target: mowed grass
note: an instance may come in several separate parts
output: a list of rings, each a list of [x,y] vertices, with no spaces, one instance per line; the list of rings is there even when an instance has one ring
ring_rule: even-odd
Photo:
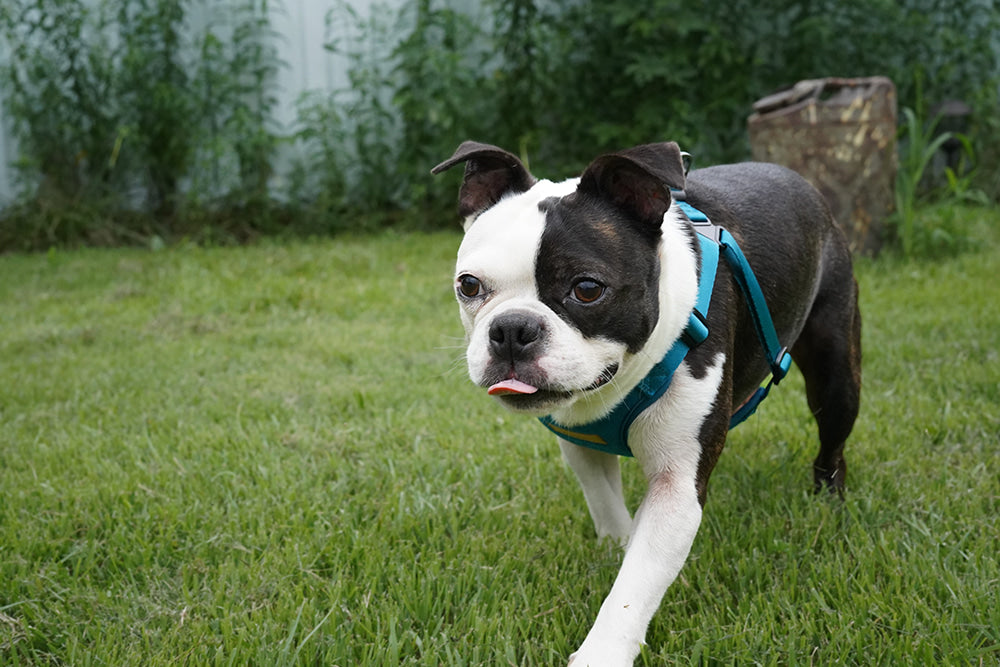
[[[450,275],[459,235],[439,233],[218,249],[92,250],[0,257],[0,665],[559,665],[581,642],[617,572],[621,552],[596,540],[579,490],[550,436],[530,419],[508,415],[467,381]],[[797,373],[776,389],[755,417],[734,432],[712,480],[705,519],[688,562],[651,625],[640,664],[996,664],[1000,659],[1000,358],[1000,214],[969,209],[969,229],[983,241],[960,255],[928,263],[887,258],[859,263],[865,347],[863,410],[848,447],[849,489],[845,503],[809,493],[816,437]],[[624,476],[633,508],[644,486],[635,462],[627,461]]]

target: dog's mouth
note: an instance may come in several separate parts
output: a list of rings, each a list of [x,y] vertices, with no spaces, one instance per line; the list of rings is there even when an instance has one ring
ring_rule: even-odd
[[[619,363],[613,363],[604,369],[593,383],[584,389],[584,391],[593,391],[609,383],[614,377],[618,371],[619,367]]]
[[[527,396],[533,396],[545,402],[554,399],[568,398],[575,392],[567,390],[557,390],[541,388],[523,381],[513,376],[488,386],[488,395],[502,397]],[[613,363],[604,369],[592,383],[581,390],[587,392],[595,390],[607,384],[613,379],[619,368],[619,364]]]

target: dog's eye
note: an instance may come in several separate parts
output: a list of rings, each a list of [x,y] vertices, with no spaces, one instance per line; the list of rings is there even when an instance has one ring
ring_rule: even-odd
[[[480,295],[482,291],[482,284],[480,280],[469,274],[463,274],[458,279],[458,289],[462,296],[469,298],[474,298]]]
[[[573,296],[577,301],[587,304],[597,301],[605,292],[605,286],[591,279],[584,279],[577,282],[573,288]]]

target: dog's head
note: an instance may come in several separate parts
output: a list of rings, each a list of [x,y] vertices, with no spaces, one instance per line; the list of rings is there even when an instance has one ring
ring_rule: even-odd
[[[534,178],[517,156],[494,146],[465,141],[450,158],[433,169],[434,174],[465,162],[465,174],[459,197],[459,213],[464,217],[466,233],[458,254],[454,285],[468,339],[467,360],[471,379],[512,409],[537,414],[555,413],[585,402],[607,412],[645,374],[683,327],[689,308],[662,326],[663,310],[677,310],[661,273],[665,216],[672,206],[671,188],[684,189],[684,166],[676,143],[647,145],[600,157],[591,163],[580,178],[557,183]],[[671,239],[685,246],[680,257],[695,261],[683,230]],[[693,286],[682,286],[679,302],[687,301]],[[647,349],[655,338],[657,351]]]

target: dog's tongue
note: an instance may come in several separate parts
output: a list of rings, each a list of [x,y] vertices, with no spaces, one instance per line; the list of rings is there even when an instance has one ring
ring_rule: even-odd
[[[508,379],[493,385],[488,388],[488,394],[493,395],[526,394],[532,394],[538,391],[538,388],[518,380],[514,379]]]

